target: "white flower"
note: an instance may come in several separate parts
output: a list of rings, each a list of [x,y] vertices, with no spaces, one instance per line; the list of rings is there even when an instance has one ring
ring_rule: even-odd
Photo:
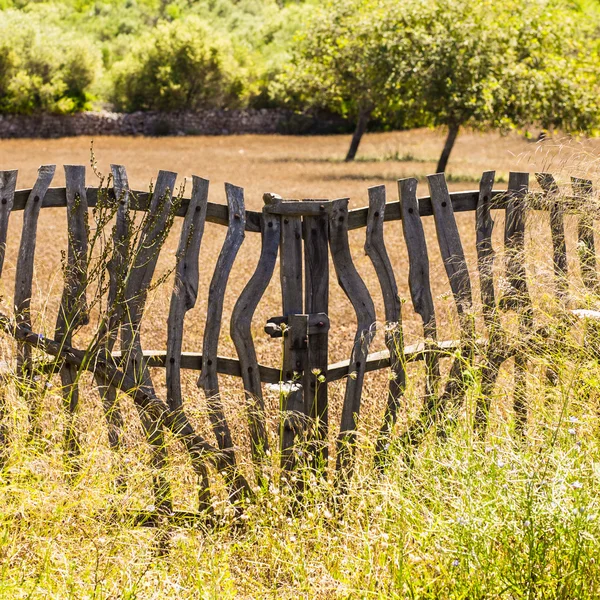
[[[155,505],[151,504],[150,504],[146,506],[145,510],[149,512],[154,512],[155,510]]]
[[[292,392],[299,391],[302,389],[302,385],[296,382],[291,381],[288,381],[275,384],[267,384],[266,387],[269,390],[278,393],[288,394]]]
[[[577,432],[575,428],[569,428],[568,431],[569,434],[573,436],[575,436]]]
[[[571,487],[574,489],[580,489],[584,486],[583,485],[580,481],[577,480],[571,484]]]
[[[574,416],[570,416],[569,418],[569,422],[573,424],[575,424],[579,423],[579,422],[578,418]]]

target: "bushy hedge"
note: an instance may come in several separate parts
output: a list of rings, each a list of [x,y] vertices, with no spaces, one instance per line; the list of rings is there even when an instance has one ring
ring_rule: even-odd
[[[11,10],[2,11],[0,22],[0,112],[28,114],[38,111],[57,113],[67,113],[88,108],[93,97],[92,90],[98,76],[101,63],[101,53],[91,40],[72,32],[65,32],[30,16]]]
[[[149,34],[135,41],[128,56],[114,66],[114,82],[112,101],[117,109],[126,111],[139,110],[162,110],[195,109],[209,107],[232,107],[244,104],[247,98],[245,82],[249,78],[234,56],[233,48],[227,39],[213,31],[200,18],[193,16],[186,19],[160,24]]]

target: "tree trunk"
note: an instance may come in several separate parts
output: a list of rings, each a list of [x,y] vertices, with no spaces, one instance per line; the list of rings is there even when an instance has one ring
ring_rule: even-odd
[[[459,130],[459,124],[451,124],[448,129],[448,133],[444,147],[438,163],[436,173],[441,173],[445,172],[450,155],[457,137]]]
[[[368,109],[361,109],[359,112],[355,130],[352,137],[351,144],[345,159],[346,163],[354,160],[361,140],[363,135],[366,131],[367,127],[372,111],[370,108]]]

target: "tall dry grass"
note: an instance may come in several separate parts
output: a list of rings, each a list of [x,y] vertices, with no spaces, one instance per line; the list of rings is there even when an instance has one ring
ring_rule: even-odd
[[[122,449],[116,456],[109,450],[101,407],[91,376],[82,377],[82,402],[75,422],[82,448],[76,472],[65,462],[62,441],[66,423],[58,381],[37,373],[29,385],[41,404],[41,436],[28,440],[28,408],[22,383],[8,370],[0,389],[8,408],[9,456],[0,476],[0,597],[13,598],[297,598],[596,598],[600,592],[599,541],[600,527],[600,448],[598,444],[598,403],[600,395],[598,345],[591,322],[575,321],[563,336],[564,312],[570,308],[600,309],[598,296],[584,289],[579,273],[576,236],[577,214],[566,217],[570,294],[568,307],[555,301],[547,214],[533,211],[528,217],[525,259],[537,323],[546,325],[545,353],[530,351],[527,393],[529,416],[524,442],[514,438],[512,361],[503,365],[492,402],[488,434],[483,442],[472,434],[473,413],[480,390],[478,364],[469,371],[467,395],[443,444],[432,431],[414,451],[392,442],[390,465],[383,475],[372,470],[373,447],[385,400],[387,372],[366,376],[356,473],[345,495],[336,495],[331,482],[322,483],[309,475],[304,510],[290,513],[291,495],[277,484],[278,470],[273,466],[270,485],[255,489],[256,496],[245,508],[241,527],[234,521],[219,474],[211,471],[214,511],[222,517],[218,528],[172,528],[167,551],[160,534],[127,523],[129,511],[153,509],[149,453],[131,400],[121,397],[126,422]],[[52,333],[62,282],[57,256],[66,243],[64,216],[54,209],[42,212],[34,303],[36,331]],[[569,175],[599,177],[596,154],[573,145],[561,148],[547,145],[514,162],[556,173],[567,195]],[[201,298],[186,324],[185,350],[199,350],[208,284],[224,232],[217,226],[208,226],[202,252]],[[443,338],[456,337],[459,327],[430,218],[426,221],[436,308]],[[198,485],[183,447],[168,435],[169,473],[177,510],[194,509]],[[222,389],[242,468],[251,477],[240,381],[223,377]],[[332,360],[346,358],[355,327],[351,309],[332,279]],[[278,312],[279,282],[274,280],[256,315],[255,330],[260,361],[276,365],[281,360],[279,344],[260,333],[265,320]],[[171,289],[168,281],[153,292],[142,338],[145,347],[165,347],[164,315]],[[269,177],[293,178],[299,187],[315,181],[316,192],[298,195],[335,197],[341,180],[302,176],[291,171],[309,163],[268,162]],[[250,233],[234,269],[225,319],[252,270],[260,243]],[[409,365],[407,390],[397,434],[418,415],[423,393],[423,366]],[[388,223],[385,232],[403,298],[408,298],[406,256],[399,223]],[[191,373],[184,380],[186,409],[198,429],[210,438],[206,405]],[[376,300],[378,315],[384,314],[375,276],[360,250],[365,239],[363,230],[351,233],[353,255]],[[478,295],[474,240],[474,215],[457,216],[477,299]],[[20,215],[14,214],[3,285],[4,307],[9,311]],[[313,167],[335,174],[335,140],[310,140],[328,160]],[[402,306],[407,343],[417,341],[422,333],[408,301]],[[502,287],[502,215],[497,213],[494,238],[498,286]],[[230,150],[218,168],[233,167],[259,189],[257,169],[245,172]],[[276,446],[278,394],[266,392],[271,438]],[[496,165],[479,166],[479,152],[490,151],[492,138],[480,137],[481,145],[472,147],[472,174]],[[173,266],[177,226],[161,255],[161,273]],[[332,385],[332,421],[339,417],[344,381]],[[365,204],[367,182],[357,179],[343,180],[357,190],[354,205]],[[268,158],[275,144],[294,140],[266,138],[254,141]],[[2,359],[12,365],[15,343],[3,336]],[[220,353],[234,356],[231,342],[224,332]],[[133,165],[128,166],[135,186],[146,187]],[[260,191],[278,191],[263,173]],[[545,375],[550,364],[556,373],[556,385],[549,385]],[[187,154],[164,149],[167,163]],[[357,171],[382,167],[376,161],[358,164]],[[298,144],[292,156],[301,159],[309,144]],[[100,160],[119,162],[112,154],[103,159],[103,148],[95,143]],[[473,310],[482,331],[480,303]],[[215,147],[242,139],[213,140]],[[383,347],[383,333],[377,333],[375,348]],[[405,168],[405,161],[396,161],[389,170]],[[258,190],[248,204],[257,209]],[[121,478],[128,482],[124,491],[115,484]],[[36,161],[35,142],[28,160]],[[138,139],[130,142],[139,156]],[[165,372],[153,373],[159,384]],[[173,163],[146,166],[169,168]]]

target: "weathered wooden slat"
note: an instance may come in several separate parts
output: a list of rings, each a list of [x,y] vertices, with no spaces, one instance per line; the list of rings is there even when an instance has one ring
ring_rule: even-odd
[[[472,309],[472,295],[470,279],[465,257],[444,174],[434,174],[427,177],[433,211],[438,243],[450,284],[456,303],[459,314]]]
[[[365,372],[369,372],[389,368],[391,364],[388,349],[368,354]],[[239,360],[218,356],[217,361],[217,372],[222,374],[241,377],[243,372]],[[332,382],[348,376],[352,372],[349,359],[330,364],[328,368],[327,381]],[[422,342],[404,347],[404,354],[406,362],[420,361],[425,359],[427,349],[432,346]],[[144,350],[143,354],[146,365],[150,368],[164,368],[166,363],[166,351]],[[201,371],[202,365],[202,353],[184,352],[181,355],[181,369]],[[265,366],[259,364],[258,368],[261,382],[275,384],[279,383],[281,371],[276,367]],[[460,346],[460,340],[450,340],[438,343],[433,347],[437,354],[450,356],[454,350]],[[122,357],[122,353],[118,351],[111,354],[118,363]],[[476,343],[480,346],[486,345],[480,340]]]
[[[233,309],[230,326],[230,333],[239,358],[238,373],[242,378],[244,387],[249,422],[252,457],[261,477],[261,467],[269,446],[261,381],[267,381],[265,369],[258,364],[252,333],[252,319],[258,305],[273,275],[280,242],[280,219],[276,216],[263,214],[263,230],[261,254],[255,272],[242,292]],[[280,380],[280,370],[268,368],[269,381],[274,384]]]
[[[107,266],[109,274],[109,288],[107,302],[107,313],[104,328],[99,333],[99,338],[101,342],[99,353],[107,358],[114,349],[123,315],[125,296],[125,285],[127,273],[130,228],[129,217],[129,186],[125,167],[118,165],[111,165],[115,198],[117,205],[115,223],[113,231],[113,254]],[[102,401],[108,428],[108,437],[110,446],[115,450],[119,448],[123,425],[123,419],[117,403],[117,389],[113,386],[106,386],[96,377],[99,393]]]
[[[312,455],[317,470],[326,466],[328,461],[328,393],[327,384],[329,323],[319,318],[316,331],[311,331],[310,323],[312,315],[327,314],[329,309],[329,218],[325,215],[318,216],[306,216],[303,221],[304,233],[305,301],[305,310],[308,315],[308,358],[303,381],[306,414],[310,416],[308,439],[312,441],[307,451]],[[320,200],[305,200],[305,203],[321,204]]]
[[[18,170],[12,170],[10,171],[0,171],[0,276],[1,276],[4,264],[6,244],[10,214],[13,208]]]
[[[14,303],[17,322],[31,328],[31,321],[30,306],[31,302],[35,252],[37,239],[37,226],[40,209],[46,193],[54,176],[56,165],[44,165],[39,168],[37,181],[32,189],[24,210],[22,231],[16,269]],[[18,373],[29,371],[31,358],[31,346],[21,344],[18,349],[17,360]]]
[[[293,217],[312,216],[328,215],[331,211],[331,202],[326,200],[313,200],[309,202],[301,201],[278,199],[268,204],[264,209],[270,214]]]
[[[473,344],[475,337],[474,319],[472,312],[472,291],[469,273],[444,174],[444,173],[427,176],[434,216],[438,243],[459,316],[463,344],[460,355],[455,358],[443,393],[440,398],[440,409],[445,410],[448,400],[458,400],[464,398],[465,388],[465,372],[469,370],[473,357]]]
[[[525,204],[529,183],[529,173],[519,173],[511,172],[509,176],[508,195],[508,201],[505,220],[505,246],[507,279],[510,285],[510,291],[504,302],[506,308],[519,310],[519,325],[520,333],[524,338],[529,334],[533,326],[533,312],[526,279],[525,258],[525,218],[526,208]],[[526,424],[527,417],[526,398],[526,389],[528,360],[525,349],[521,349],[515,354],[514,371],[514,378],[515,384],[513,402],[517,435],[522,437]]]
[[[491,195],[496,171],[488,171],[483,173],[480,183],[480,189],[476,212],[476,242],[480,288],[484,318],[488,327],[493,325],[496,313],[496,302],[493,277],[493,266],[495,254],[492,244],[492,235],[494,224],[491,214]]]
[[[350,360],[352,370],[347,381],[340,424],[340,431],[338,439],[337,466],[338,472],[349,472],[355,445],[357,421],[360,413],[362,390],[369,346],[374,336],[376,319],[374,304],[366,286],[355,267],[350,250],[348,236],[348,199],[340,199],[335,201],[330,217],[329,225],[331,254],[339,285],[352,304],[357,320],[357,328]]]
[[[519,173],[511,172],[509,178],[509,186],[507,194],[507,205],[506,209],[504,239],[506,260],[506,276],[510,289],[502,300],[502,306],[507,309],[518,309],[529,305],[530,301],[526,278],[524,258],[525,248],[524,244],[525,220],[525,197],[528,191],[529,179],[528,173]]]
[[[581,273],[584,285],[588,289],[594,291],[598,290],[598,277],[596,269],[596,258],[594,236],[593,214],[586,210],[586,202],[591,198],[593,191],[593,185],[591,180],[583,179],[573,177],[571,178],[573,190],[579,202],[578,244]]]
[[[548,173],[536,173],[535,176],[546,197],[546,200],[549,206],[551,234],[553,249],[553,263],[556,291],[558,298],[563,301],[566,299],[568,291],[568,275],[567,252],[565,238],[563,210],[559,196],[560,192],[559,188],[552,174]]]
[[[303,314],[303,294],[302,281],[303,273],[302,240],[302,221],[300,216],[293,216],[281,215],[281,239],[280,276],[282,299],[282,315],[288,318],[288,328],[294,322],[300,327],[300,321],[295,320],[293,316]],[[291,398],[293,408],[289,409],[295,414],[300,410],[298,398],[303,398],[302,377],[305,363],[298,365],[300,359],[296,357],[296,352],[290,349],[289,344],[295,340],[296,333],[292,333],[293,340],[285,333],[283,360],[282,364],[283,380],[289,383],[297,372],[296,385],[301,390],[287,396],[283,396],[284,400],[281,405],[280,447],[283,467],[286,462],[286,457],[293,452],[294,439],[301,434],[298,427],[306,426],[306,418],[293,420],[295,427],[291,427],[292,420],[289,416],[287,406]],[[267,211],[269,206],[287,202],[272,196],[265,208]],[[301,411],[304,412],[304,404]]]
[[[143,356],[140,334],[141,320],[144,310],[148,292],[158,259],[159,254],[168,232],[172,210],[172,198],[177,175],[173,172],[159,171],[148,214],[144,223],[137,248],[132,259],[132,264],[125,291],[125,300],[126,306],[122,328],[122,345],[124,357],[124,369],[127,376],[150,397],[156,396],[148,368]],[[147,411],[139,410],[140,419],[148,441],[152,448],[152,459],[155,501],[157,506],[166,510],[172,510],[170,486],[164,475],[167,459],[162,425]]]
[[[419,213],[416,195],[417,180],[413,178],[399,180],[398,186],[402,215],[403,234],[407,248],[409,263],[409,286],[414,309],[421,317],[424,329],[424,335],[427,343],[434,343],[437,338],[437,332],[434,306],[430,283],[428,251],[423,228]],[[432,351],[425,361],[427,366],[426,393],[427,402],[431,402],[436,397],[439,378],[439,365],[437,354],[432,347]]]
[[[186,313],[195,306],[198,293],[199,277],[199,256],[205,221],[209,182],[199,177],[193,176],[192,197],[188,207],[188,213],[183,222],[177,254],[177,262],[174,287],[171,300],[167,326],[167,349],[166,372],[167,402],[172,411],[178,409],[183,406],[181,384],[181,351],[183,343],[183,333],[184,321]]]
[[[235,468],[235,457],[231,433],[225,415],[219,391],[219,385],[217,373],[217,351],[222,321],[223,305],[227,282],[237,254],[244,240],[246,213],[244,201],[244,190],[239,187],[226,183],[225,188],[228,206],[229,224],[226,236],[210,283],[208,301],[209,310],[207,314],[203,342],[203,356],[202,371],[197,384],[205,391],[211,423],[220,449],[226,452],[231,470]]]
[[[287,381],[283,383],[287,388],[281,395],[282,424],[281,429],[281,466],[284,471],[291,472],[299,463],[300,446],[304,440],[304,432],[306,428],[306,418],[302,385],[302,374],[306,367],[308,344],[307,329],[308,319],[306,314],[290,314],[289,319],[289,324],[284,337],[284,353],[287,358],[287,368],[292,370],[286,372]]]
[[[376,461],[379,466],[383,465],[387,448],[405,389],[406,383],[405,361],[403,353],[404,348],[402,327],[401,306],[396,280],[385,244],[383,226],[386,208],[386,197],[385,186],[369,187],[369,207],[365,246],[365,251],[371,260],[375,269],[383,295],[386,322],[385,341],[389,354],[391,366],[391,374],[385,411],[383,421],[376,445]]]
[[[474,211],[477,205],[478,191],[474,190],[463,192],[451,192],[451,196],[454,212]],[[229,221],[227,206],[208,202],[206,222],[228,226]],[[66,206],[65,188],[50,188],[42,206],[44,208]],[[368,207],[351,210],[349,214],[349,230],[365,227],[367,223]],[[260,233],[260,211],[246,211],[246,231]],[[137,198],[135,210],[146,211],[151,195],[146,191],[137,191],[131,190],[131,195]],[[507,198],[505,190],[493,190],[491,196],[493,209],[506,209]],[[24,189],[15,191],[15,198],[13,210],[23,210],[31,189]],[[402,219],[399,202],[390,202],[387,209],[385,221],[393,221]],[[419,198],[419,210],[420,216],[433,216],[430,197]],[[565,212],[576,212],[577,197],[565,197]],[[543,210],[543,198],[532,193],[531,198],[531,209],[536,210]],[[94,189],[88,189],[88,206],[92,207],[96,205],[98,190]],[[189,200],[184,198],[175,214],[180,217],[185,216]]]
[[[493,266],[495,254],[492,244],[492,236],[494,224],[491,214],[491,198],[495,175],[494,171],[483,172],[480,184],[480,190],[476,214],[476,243],[481,296],[483,308],[484,321],[488,330],[488,345],[483,357],[483,363],[481,369],[481,393],[477,400],[474,428],[481,438],[485,435],[492,396],[501,363],[505,360],[505,353],[503,349],[501,327],[496,304],[493,276]]]
[[[67,196],[67,209],[68,243],[67,261],[64,267],[64,288],[57,318],[55,336],[57,340],[71,346],[73,332],[80,326],[88,323],[87,301],[85,296],[87,284],[88,238],[88,212],[85,184],[85,166],[65,165],[65,172]],[[69,414],[65,435],[65,442],[68,453],[72,456],[79,450],[74,427],[74,419],[79,400],[78,371],[74,365],[64,364],[60,371],[63,400]]]
[[[6,242],[8,229],[8,223],[14,200],[14,195],[18,171],[12,170],[10,171],[0,171],[0,278],[2,273],[4,263]],[[6,422],[6,407],[4,398],[0,398],[0,469],[4,466],[7,456],[6,447],[8,436],[8,432]],[[21,347],[18,354],[22,353]]]
[[[294,216],[281,216],[281,257],[280,261],[283,316],[303,313],[302,298],[302,222],[300,217]]]
[[[183,403],[181,385],[181,367],[180,363],[185,315],[196,303],[199,281],[199,256],[206,215],[209,181],[193,175],[192,195],[182,227],[177,254],[177,265],[175,271],[175,279],[167,324],[166,383],[168,407],[173,411],[182,409]],[[200,510],[206,510],[211,506],[207,467],[201,462],[193,465],[200,480],[199,503]]]

